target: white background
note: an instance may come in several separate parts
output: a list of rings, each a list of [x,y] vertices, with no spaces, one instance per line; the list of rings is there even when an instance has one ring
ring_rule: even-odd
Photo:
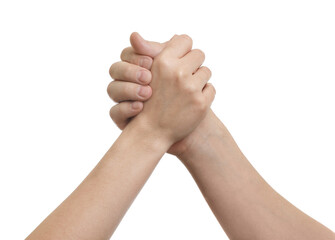
[[[93,1],[35,1],[0,1],[0,150],[1,170],[0,239],[23,239],[53,210],[71,193],[97,163],[120,133],[109,118],[108,112],[113,103],[106,94],[106,87],[111,80],[108,74],[109,65],[118,60],[122,49],[128,46],[130,32],[137,31],[149,40],[165,41],[175,34],[186,33],[193,38],[195,47],[203,50],[206,54],[206,64],[213,71],[212,82],[218,90],[213,109],[230,131],[247,157],[261,174],[277,191],[302,210],[335,231],[335,112],[335,1],[314,0],[248,1]],[[166,154],[121,223],[112,239],[227,239],[185,167],[173,156]]]

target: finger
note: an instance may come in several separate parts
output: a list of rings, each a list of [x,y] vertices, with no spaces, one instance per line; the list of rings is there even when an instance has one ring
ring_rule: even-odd
[[[205,59],[205,55],[204,52],[198,49],[193,49],[182,58],[182,62],[183,62],[186,67],[187,65],[188,71],[190,71],[194,74],[203,63]]]
[[[142,55],[135,53],[134,49],[131,47],[126,47],[122,52],[120,57],[122,61],[125,61],[129,63],[134,64],[147,69],[150,70],[152,65],[153,60],[151,57]]]
[[[207,83],[204,88],[203,91],[202,91],[205,97],[206,101],[208,105],[209,107],[213,101],[215,97],[216,91],[214,87],[211,83]]]
[[[202,89],[210,79],[212,74],[209,68],[204,66],[202,66],[194,73],[192,77],[193,77],[195,82],[201,85],[200,86]]]
[[[168,42],[166,47],[162,52],[176,57],[181,58],[185,55],[190,51],[191,51],[193,42],[191,38],[187,35],[183,34],[184,35],[176,35]]]
[[[167,44],[167,42],[161,43],[150,41],[144,40],[139,33],[135,32],[133,32],[130,37],[130,41],[132,46],[134,49],[135,53],[142,55],[148,56],[152,58],[156,57],[166,46]]]
[[[125,62],[116,62],[111,66],[109,70],[110,76],[114,79],[125,81],[138,83],[143,84],[149,84],[151,80],[151,72],[148,70],[139,66]]]
[[[110,116],[116,125],[122,130],[125,128],[128,123],[130,118],[135,116],[141,112],[143,108],[143,103],[138,101],[133,102],[127,101],[128,102],[124,102],[117,104],[110,109]]]
[[[127,101],[131,100],[136,101],[134,100],[144,101],[151,97],[152,93],[152,91],[151,87],[147,85],[145,86],[140,85],[135,83],[120,81],[113,81],[108,85],[107,90],[107,92],[111,99],[116,102]]]

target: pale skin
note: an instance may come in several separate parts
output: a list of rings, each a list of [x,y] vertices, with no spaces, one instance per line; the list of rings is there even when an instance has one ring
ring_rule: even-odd
[[[130,123],[126,126],[121,134],[97,165],[70,196],[45,219],[26,239],[32,240],[37,239],[81,239],[99,240],[110,238],[124,215],[147,180],[164,153],[175,143],[189,135],[199,124],[207,114],[215,95],[215,88],[206,82],[210,79],[211,73],[209,69],[201,66],[204,60],[204,54],[198,50],[192,50],[192,39],[186,35],[175,35],[165,46],[164,50],[157,55],[151,66],[151,86],[154,91],[150,99],[145,104],[145,109]]]
[[[334,240],[335,234],[330,230],[295,207],[271,188],[252,166],[240,150],[225,126],[215,115],[211,109],[198,126],[187,136],[170,147],[168,152],[177,156],[184,164],[192,175],[220,224],[230,239],[258,239],[263,240],[296,239],[313,240],[317,239]],[[143,110],[143,102],[151,98],[155,91],[151,87],[151,80],[152,62],[166,46],[169,42],[161,43],[146,41],[138,33],[133,33],[130,38],[132,46],[123,50],[121,57],[122,62],[114,63],[110,70],[111,75],[114,80],[108,87],[108,93],[113,100],[119,103],[110,109],[110,116],[120,129],[126,127],[128,123],[137,120],[135,116]],[[138,80],[135,75],[138,71],[143,71],[142,79]],[[145,89],[142,96],[137,95],[141,88]]]

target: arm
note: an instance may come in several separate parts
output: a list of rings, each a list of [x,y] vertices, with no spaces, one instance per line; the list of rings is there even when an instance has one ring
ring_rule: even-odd
[[[272,189],[251,165],[242,153],[226,128],[211,110],[205,118],[192,133],[182,140],[174,144],[168,151],[174,155],[178,156],[193,176],[209,205],[223,228],[231,239],[335,239],[334,233],[296,208]],[[136,69],[137,62],[145,57],[153,57],[165,47],[156,43],[145,41],[137,34],[133,34],[131,38],[132,48],[127,48],[121,55],[122,60],[128,62],[128,69]],[[130,103],[123,102],[112,108],[111,117],[119,126],[126,125],[127,116],[138,114],[123,107]],[[133,92],[123,91],[129,83],[124,82],[115,88],[111,85],[109,93],[112,98],[127,100],[138,100]],[[130,78],[125,80],[131,82],[137,82]],[[116,119],[115,112],[119,112]],[[150,65],[146,67],[150,69]]]
[[[269,239],[273,240],[280,239],[302,239],[307,240],[324,239],[335,240],[335,234],[325,227],[299,210],[290,203],[269,186],[266,182],[257,172],[242,153],[228,131],[218,118],[211,112],[197,128],[196,139],[179,158],[185,165],[192,175],[216,217],[230,239]]]
[[[112,146],[93,170],[70,196],[53,212],[31,233],[27,239],[109,239],[134,199],[167,149],[169,144],[164,138],[157,136],[148,129],[142,126],[136,125],[130,125],[122,133]]]
[[[172,144],[188,135],[201,121],[205,116],[214,97],[215,93],[214,87],[206,82],[210,79],[210,70],[205,67],[199,68],[205,57],[198,51],[192,50],[192,40],[186,35],[172,37],[166,48],[153,62],[151,87],[159,94],[155,94],[147,101],[141,114],[131,121],[113,145],[94,169],[72,194],[32,232],[28,239],[109,239],[129,207],[157,164],[159,160]]]

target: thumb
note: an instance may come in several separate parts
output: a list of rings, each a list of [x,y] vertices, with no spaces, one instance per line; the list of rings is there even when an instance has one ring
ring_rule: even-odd
[[[142,38],[139,33],[135,32],[133,32],[130,37],[130,41],[132,46],[133,47],[135,52],[138,54],[149,56],[153,58],[157,56],[165,47],[167,44],[167,42],[161,43],[150,41],[148,41]]]

